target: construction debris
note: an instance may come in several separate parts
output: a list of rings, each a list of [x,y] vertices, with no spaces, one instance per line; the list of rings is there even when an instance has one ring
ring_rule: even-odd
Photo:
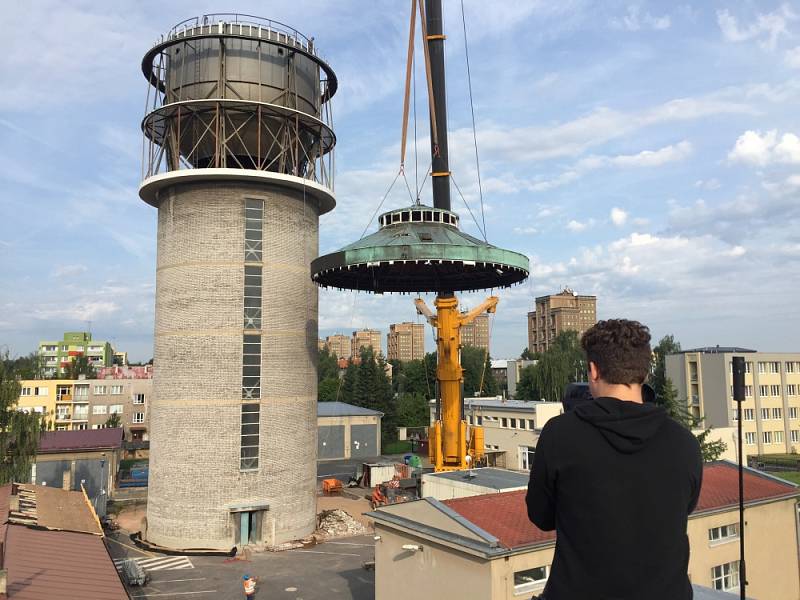
[[[348,536],[361,535],[368,533],[367,529],[359,522],[346,512],[340,509],[322,511],[318,516],[318,522],[317,533],[327,538],[344,537]]]

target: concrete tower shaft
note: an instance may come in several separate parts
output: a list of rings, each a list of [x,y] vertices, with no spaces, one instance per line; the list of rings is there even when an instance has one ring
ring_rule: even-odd
[[[140,197],[158,208],[154,392],[151,407],[151,452],[146,541],[170,548],[229,548],[235,544],[277,544],[309,534],[316,524],[316,421],[317,289],[307,276],[311,259],[318,255],[318,216],[335,205],[332,189],[332,150],[335,143],[327,106],[336,86],[334,73],[317,58],[313,43],[291,28],[269,21],[236,15],[208,15],[174,27],[146,56],[142,66],[150,84],[150,110],[142,124],[147,143]]]

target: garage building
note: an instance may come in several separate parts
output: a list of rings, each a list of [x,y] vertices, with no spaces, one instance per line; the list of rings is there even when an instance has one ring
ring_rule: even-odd
[[[339,460],[343,459],[375,457],[381,454],[381,412],[340,402],[318,402],[318,460]]]

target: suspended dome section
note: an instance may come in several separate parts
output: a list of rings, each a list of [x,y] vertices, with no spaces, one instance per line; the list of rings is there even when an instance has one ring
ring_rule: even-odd
[[[387,212],[379,216],[379,230],[333,253],[319,257],[311,263],[312,280],[320,286],[380,293],[403,292],[445,292],[470,291],[511,286],[524,280],[529,275],[529,260],[525,255],[499,248],[460,231],[458,215],[450,211],[419,204],[410,207]]]

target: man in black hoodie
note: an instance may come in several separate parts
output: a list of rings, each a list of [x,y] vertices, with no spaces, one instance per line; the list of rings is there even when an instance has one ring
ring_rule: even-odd
[[[625,320],[600,321],[583,335],[581,342],[588,361],[589,387],[593,400],[579,403],[574,410],[547,421],[537,444],[526,501],[529,519],[542,530],[557,530],[556,551],[543,597],[547,600],[690,600],[693,594],[687,574],[689,554],[686,520],[697,504],[702,478],[702,459],[697,439],[656,404],[642,402],[642,388],[650,369],[651,354],[649,329],[638,322]]]

